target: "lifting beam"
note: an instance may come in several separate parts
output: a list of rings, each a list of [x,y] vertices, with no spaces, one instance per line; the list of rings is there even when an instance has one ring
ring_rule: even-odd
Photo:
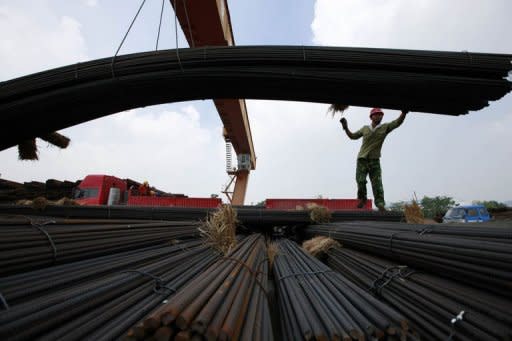
[[[235,45],[231,24],[227,0],[204,0],[198,1],[176,0],[169,0],[175,11],[178,20],[188,42],[191,47],[210,46],[230,46]],[[249,154],[251,162],[251,170],[255,169],[256,160],[246,106],[244,99],[216,99],[214,103],[224,126],[224,136],[230,140],[237,155],[244,154]],[[233,195],[230,200],[233,205],[243,205],[245,197],[250,170],[237,170],[234,175],[236,179]]]

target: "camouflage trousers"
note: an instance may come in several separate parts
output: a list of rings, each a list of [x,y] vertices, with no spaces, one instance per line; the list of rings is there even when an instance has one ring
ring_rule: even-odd
[[[359,158],[357,161],[356,176],[356,180],[358,188],[357,196],[360,200],[364,199],[365,201],[367,198],[367,176],[369,175],[372,186],[373,193],[375,200],[375,206],[379,207],[385,205],[384,196],[384,192],[382,182],[382,177],[380,163],[380,159],[373,159]]]

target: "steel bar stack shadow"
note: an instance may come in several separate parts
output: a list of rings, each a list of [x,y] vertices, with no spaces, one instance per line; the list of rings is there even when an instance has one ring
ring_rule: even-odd
[[[58,217],[90,219],[118,219],[184,221],[196,221],[203,220],[218,209],[202,208],[166,207],[107,206],[50,206],[37,210],[29,206],[11,205],[0,205],[0,214],[9,214],[31,216]],[[311,224],[309,211],[299,210],[270,210],[259,207],[236,207],[237,217],[245,227],[272,227],[278,225],[298,225],[305,226]],[[331,212],[331,221],[346,221],[361,220],[368,221],[375,220],[380,221],[399,222],[404,219],[403,214],[396,212],[386,212],[355,210],[345,210]]]
[[[43,267],[91,258],[160,244],[169,243],[173,240],[199,237],[198,222],[191,221],[171,222],[158,221],[113,223],[103,221],[99,223],[93,220],[83,220],[75,222],[71,220],[64,221],[51,218],[24,217],[20,219],[12,219],[0,218],[0,276],[36,269]]]
[[[138,324],[129,330],[126,339],[131,340],[201,340],[205,339],[212,340],[273,340],[268,303],[268,261],[264,239],[261,235],[255,234],[241,240],[236,248],[226,256],[221,258],[200,275],[176,293],[172,300],[161,306]]]
[[[214,252],[196,241],[151,248],[62,265],[27,273],[0,278],[0,287],[7,306],[0,313],[0,340],[55,340],[59,339],[74,340],[88,339],[93,340],[111,340],[122,336],[128,328],[168,299],[172,298],[176,291],[202,272],[219,257]]]
[[[386,339],[414,340],[416,338],[410,334],[408,322],[404,316],[375,298],[369,293],[361,289],[344,276],[335,272],[315,258],[305,253],[296,243],[284,239],[278,241],[279,250],[274,260],[274,276],[276,283],[284,340],[343,340]]]
[[[512,338],[512,301],[489,293],[485,290],[480,290],[432,275],[425,273],[417,272],[410,268],[356,251],[344,248],[336,247],[327,251],[327,261],[328,265],[348,278],[365,290],[369,290],[384,302],[390,305],[409,319],[423,339],[430,340],[443,340],[448,338],[451,333],[454,340],[504,340]],[[460,319],[455,318],[460,315]]]
[[[340,242],[343,246],[356,249],[398,261],[403,264],[424,270],[493,292],[501,296],[511,298],[512,294],[510,290],[512,281],[512,226],[491,228],[475,226],[471,228],[463,225],[461,231],[457,233],[457,225],[450,224],[451,230],[441,226],[440,233],[436,232],[437,226],[421,225],[411,225],[398,223],[362,222],[345,222],[310,226],[304,230],[305,236],[310,237],[321,235],[330,237]],[[466,238],[466,233],[472,237]]]

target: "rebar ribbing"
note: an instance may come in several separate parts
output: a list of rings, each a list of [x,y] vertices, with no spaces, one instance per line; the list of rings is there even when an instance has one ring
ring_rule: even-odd
[[[162,305],[139,323],[131,328],[125,337],[129,340],[157,339],[161,337],[166,340],[239,340],[273,340],[267,296],[268,286],[268,262],[264,240],[261,235],[255,234],[240,241],[236,249],[210,266],[207,270],[184,287],[167,303]]]
[[[230,47],[208,47],[159,51],[117,56],[114,63],[110,57],[41,72],[0,83],[0,124],[17,133],[0,135],[0,151],[25,140],[100,117],[136,107],[179,101],[212,98],[242,98],[288,100],[345,104],[359,106],[379,106],[385,108],[454,115],[464,114],[471,110],[478,110],[488,105],[488,101],[498,100],[511,90],[511,84],[505,79],[511,69],[512,55],[474,53],[354,48],[287,46],[234,46]]]
[[[512,297],[512,247],[512,226],[491,228],[485,227],[462,227],[461,232],[456,232],[457,226],[451,225],[453,232],[448,232],[448,227],[440,227],[440,233],[436,232],[437,227],[421,225],[411,225],[398,223],[358,222],[350,223],[346,222],[311,226],[305,229],[305,236],[310,237],[318,235],[328,236],[339,241],[346,247],[357,249],[399,261],[407,265],[426,270],[444,277],[449,277],[467,284],[485,289],[506,297]],[[472,237],[466,238],[465,233]]]
[[[0,223],[0,276],[38,269],[52,265],[61,264],[109,254],[162,244],[169,243],[173,240],[190,238],[199,236],[198,228],[199,224],[192,221],[172,222],[116,223],[118,224],[102,223],[96,224],[94,220],[90,220],[88,224],[81,223],[74,225],[69,221],[65,224],[59,224],[52,219],[31,218],[27,217],[24,224],[15,224],[9,225],[10,219],[6,219],[5,224]]]
[[[458,283],[425,273],[417,272],[410,268],[356,251],[337,247],[327,251],[327,261],[329,266],[350,279],[364,290],[368,290],[408,318],[418,331],[423,339],[430,340],[448,339],[449,334],[453,333],[453,340],[503,340],[512,338],[512,318],[510,314],[512,310],[512,301],[503,297],[493,295],[483,290],[478,290]],[[462,320],[453,323],[449,322],[463,311]]]
[[[409,332],[408,321],[398,312],[376,299],[372,295],[358,287],[344,276],[335,272],[315,258],[307,254],[295,243],[288,240],[278,240],[279,249],[274,261],[274,277],[277,284],[277,291],[283,331],[283,339],[290,340],[353,340],[397,338],[404,340],[412,338]]]
[[[75,340],[87,339],[96,340],[110,340],[120,337],[132,325],[175,294],[174,293],[205,269],[219,257],[212,250],[194,241],[176,245],[144,250],[139,253],[128,253],[114,257],[93,260],[87,265],[83,262],[77,263],[78,269],[73,269],[73,263],[58,267],[49,268],[47,273],[42,271],[4,278],[2,280],[3,289],[7,292],[7,301],[11,297],[19,297],[18,302],[14,299],[9,309],[0,311],[0,338],[12,340],[30,340],[35,338],[43,340],[54,340],[58,339]],[[30,299],[25,300],[20,295],[25,289],[17,287],[22,276],[28,281],[32,281],[39,290],[31,292]],[[70,275],[74,281],[61,281],[53,287],[50,282],[57,278]],[[113,268],[108,268],[111,260]]]

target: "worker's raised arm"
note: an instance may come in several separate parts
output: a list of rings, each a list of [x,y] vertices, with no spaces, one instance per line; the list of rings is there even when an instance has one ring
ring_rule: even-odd
[[[345,118],[341,118],[340,120],[341,126],[342,124],[343,129],[347,135],[350,139],[358,139],[363,135],[357,132],[353,133],[349,130],[347,121]]]
[[[407,110],[403,110],[402,109],[401,114],[396,120],[390,122],[388,126],[388,133],[397,128],[402,124],[405,119],[408,112]]]

